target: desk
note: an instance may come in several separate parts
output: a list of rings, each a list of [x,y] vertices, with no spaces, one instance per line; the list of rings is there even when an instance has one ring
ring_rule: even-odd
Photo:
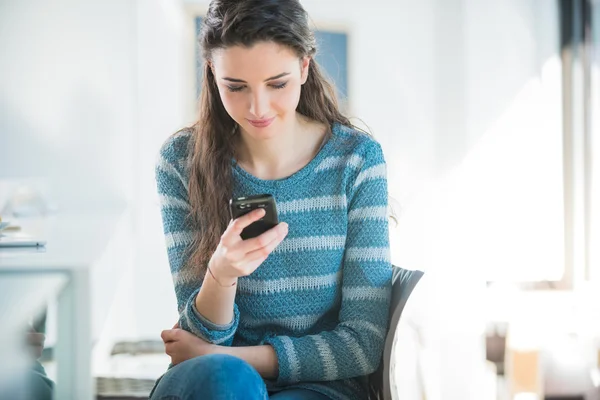
[[[26,325],[30,316],[37,314],[41,311],[40,307],[44,305],[48,298],[56,298],[67,282],[68,278],[64,273],[34,273],[28,274],[0,273],[0,318],[2,329],[0,329],[0,397],[5,398],[20,399],[25,389],[24,379],[30,366],[29,355],[23,350],[24,334]]]
[[[24,231],[44,237],[47,241],[45,248],[0,249],[0,288],[10,286],[12,281],[21,281],[20,290],[9,290],[0,292],[2,303],[2,321],[23,328],[22,320],[28,318],[27,311],[44,305],[53,296],[57,296],[57,340],[55,354],[57,366],[56,399],[93,400],[95,393],[91,371],[92,331],[92,296],[94,287],[99,279],[103,282],[116,281],[119,275],[110,278],[110,274],[123,266],[115,265],[105,270],[97,271],[100,267],[104,268],[107,263],[98,261],[104,259],[118,228],[131,223],[125,212],[102,212],[93,214],[81,214],[59,215],[38,219],[19,220]],[[23,318],[5,319],[4,315],[19,315]],[[28,299],[28,309],[22,309],[24,298]]]

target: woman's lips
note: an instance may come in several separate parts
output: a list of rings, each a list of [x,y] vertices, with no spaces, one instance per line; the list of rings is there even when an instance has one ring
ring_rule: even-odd
[[[254,120],[249,120],[248,118],[248,122],[255,127],[259,128],[263,128],[268,126],[274,121],[275,117],[273,117],[268,119]]]

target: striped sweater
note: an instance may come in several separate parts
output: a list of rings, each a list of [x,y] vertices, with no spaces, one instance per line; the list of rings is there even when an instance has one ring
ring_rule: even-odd
[[[312,161],[290,177],[276,180],[262,180],[248,173],[232,160],[234,197],[270,192],[275,197],[280,220],[289,223],[289,234],[261,266],[250,276],[239,278],[232,322],[227,325],[215,325],[199,314],[195,307],[195,297],[202,283],[202,277],[193,276],[182,268],[186,261],[186,250],[197,227],[191,226],[186,217],[190,210],[188,199],[188,147],[190,132],[184,130],[169,138],[161,149],[156,169],[156,175],[169,260],[180,314],[180,326],[209,342],[229,346],[272,345],[279,361],[278,380],[265,382],[270,392],[292,387],[312,389],[335,399],[364,399],[366,395],[366,376],[378,368],[387,330],[389,304],[391,292],[391,271],[387,217],[387,191],[386,166],[380,145],[369,136],[347,127],[335,124],[332,135]]]

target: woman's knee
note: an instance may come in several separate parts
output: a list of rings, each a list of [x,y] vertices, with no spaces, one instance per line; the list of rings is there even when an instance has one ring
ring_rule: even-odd
[[[194,358],[181,363],[171,368],[157,384],[152,399],[160,399],[164,397],[176,398],[229,399],[243,398],[262,399],[268,398],[266,388],[262,379],[256,370],[246,362],[236,357],[218,354],[220,355],[207,355]]]

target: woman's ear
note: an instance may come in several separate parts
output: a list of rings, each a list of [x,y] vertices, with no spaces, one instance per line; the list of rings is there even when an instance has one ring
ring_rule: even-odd
[[[311,58],[309,57],[303,57],[301,61],[301,83],[303,86],[306,82],[308,78],[309,68],[311,60]]]

